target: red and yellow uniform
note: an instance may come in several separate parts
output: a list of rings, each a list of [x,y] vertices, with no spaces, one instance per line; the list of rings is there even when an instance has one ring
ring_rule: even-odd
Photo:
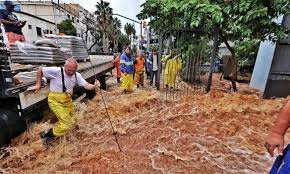
[[[135,63],[135,82],[138,88],[139,84],[140,85],[144,86],[144,74],[145,60],[143,56],[141,55],[140,55],[136,58]]]
[[[121,78],[121,68],[120,59],[121,55],[120,54],[116,57],[115,62],[115,64],[117,72],[117,77],[120,78]]]

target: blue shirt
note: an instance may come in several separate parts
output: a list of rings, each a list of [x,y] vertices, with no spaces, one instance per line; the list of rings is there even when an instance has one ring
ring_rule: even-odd
[[[151,52],[147,58],[146,62],[146,66],[147,70],[151,72],[153,69],[153,54],[152,56]]]
[[[5,9],[0,9],[0,19],[2,19],[14,22],[18,21],[18,19],[16,15],[9,11]],[[20,26],[18,26],[14,24],[4,24],[5,31],[8,32],[12,32],[17,34],[21,34],[21,35],[23,34],[21,29],[23,28]]]
[[[132,56],[127,56],[126,52],[125,54],[124,52],[121,56],[120,62],[121,66],[121,69],[122,73],[133,74],[134,72],[134,65],[133,61],[135,61],[130,57]]]

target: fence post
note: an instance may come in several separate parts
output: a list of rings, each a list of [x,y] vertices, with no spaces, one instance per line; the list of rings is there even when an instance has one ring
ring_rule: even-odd
[[[162,63],[161,61],[163,53],[163,34],[162,30],[159,34],[159,38],[158,40],[159,44],[157,45],[159,45],[158,52],[158,60],[157,58],[158,62],[157,60],[158,64],[158,70],[156,79],[157,89],[158,90],[160,90],[160,83],[162,68]]]
[[[212,77],[214,69],[214,64],[216,56],[217,58],[218,44],[218,29],[216,26],[214,29],[213,47],[212,50],[211,61],[209,74],[208,81],[206,88],[206,92],[208,93],[210,91],[212,83]]]

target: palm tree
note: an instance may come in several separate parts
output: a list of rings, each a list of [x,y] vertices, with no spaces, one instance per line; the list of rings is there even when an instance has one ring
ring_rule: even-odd
[[[121,29],[122,25],[120,19],[119,20],[116,16],[114,19],[113,17],[113,26],[118,29]]]
[[[127,23],[124,27],[124,29],[126,33],[130,39],[130,43],[132,44],[132,34],[134,36],[136,33],[136,31],[133,24],[131,24]]]
[[[102,0],[99,2],[97,2],[95,14],[97,17],[97,21],[99,26],[98,26],[100,31],[102,35],[102,40],[104,52],[109,52],[109,48],[108,33],[108,29],[111,24],[113,19],[112,14],[113,16],[113,10],[110,6],[110,3]]]
[[[132,26],[132,32],[133,44],[137,38],[136,33],[135,25],[133,23]]]
[[[114,18],[113,19],[113,20],[109,28],[109,36],[112,41],[114,45],[114,51],[117,51],[118,40],[121,33],[121,26],[122,28],[121,21],[116,17]]]
[[[131,24],[127,23],[126,23],[124,27],[124,29],[128,37],[130,38],[131,33],[132,35],[131,28]]]

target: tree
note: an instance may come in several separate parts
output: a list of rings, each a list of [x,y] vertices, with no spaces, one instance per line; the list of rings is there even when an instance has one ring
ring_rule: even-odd
[[[117,51],[118,41],[121,31],[121,26],[122,28],[121,22],[118,18],[114,17],[116,18],[113,18],[113,20],[109,28],[109,31],[108,32],[110,40],[112,41],[114,46],[114,50],[115,52]]]
[[[101,34],[99,30],[97,29],[93,30],[90,30],[91,35],[94,37],[94,42],[88,49],[89,52],[93,51],[91,49],[96,45],[100,46],[101,44],[100,39],[101,41]]]
[[[123,48],[124,46],[128,46],[130,44],[130,40],[128,36],[122,33],[120,33],[118,42],[118,46],[119,48]]]
[[[61,22],[62,23],[57,24],[57,28],[59,29],[59,33],[63,33],[67,35],[75,36],[77,35],[77,31],[75,27],[74,27],[72,23],[73,21],[68,19]]]
[[[204,0],[200,1],[194,0],[164,0],[160,1],[148,0],[142,5],[143,9],[138,16],[139,19],[145,19],[149,17],[153,17],[150,24],[153,29],[157,31],[162,31],[164,27],[179,27],[195,29],[199,29],[203,31],[202,35],[212,38],[215,33],[218,33],[218,37],[219,43],[225,43],[231,54],[229,61],[232,65],[230,72],[226,77],[233,82],[233,86],[235,89],[235,81],[237,77],[237,65],[238,61],[236,56],[236,52],[235,48],[230,46],[229,42],[237,43],[246,40],[251,40],[255,39],[262,40],[268,39],[275,42],[280,38],[287,36],[289,32],[285,27],[273,22],[277,17],[290,11],[289,0],[227,0],[228,1]]]
[[[130,40],[130,45],[132,42],[132,38],[136,33],[136,31],[133,24],[127,23],[126,23],[124,27],[124,29],[126,33]]]
[[[81,34],[82,37],[85,42],[86,43],[87,43],[90,30],[91,31],[92,31],[96,30],[97,26],[97,22],[95,20],[94,16],[90,13],[85,13],[84,16],[83,20],[82,18],[82,23],[85,24],[86,27],[85,28],[84,32],[82,33]]]
[[[87,44],[89,35],[91,35],[94,39],[93,38],[94,42],[88,49],[87,47],[88,51],[88,52],[92,52],[92,51],[92,48],[96,45],[101,46],[100,42],[101,38],[101,34],[98,28],[97,22],[93,14],[87,12],[85,12],[83,18],[81,22],[85,25],[85,29],[81,31],[81,36],[85,43]],[[94,51],[96,51],[97,50],[93,50]]]
[[[236,54],[238,59],[239,66],[239,70],[241,71],[245,71],[252,72],[254,68],[254,65],[256,60],[260,42],[259,40],[244,40],[243,42],[239,42],[239,43],[235,45]]]
[[[96,8],[98,9],[95,11],[96,17],[97,15],[97,20],[99,28],[100,31],[102,35],[102,39],[103,47],[104,52],[108,53],[109,51],[109,44],[108,33],[108,29],[112,22],[113,18],[112,16],[113,12],[112,8],[110,7],[110,3],[102,0],[99,2],[97,2]]]
[[[136,40],[139,38],[136,36],[136,31],[134,23],[132,26],[132,34],[133,38],[132,36],[133,40],[133,44],[135,41]]]

